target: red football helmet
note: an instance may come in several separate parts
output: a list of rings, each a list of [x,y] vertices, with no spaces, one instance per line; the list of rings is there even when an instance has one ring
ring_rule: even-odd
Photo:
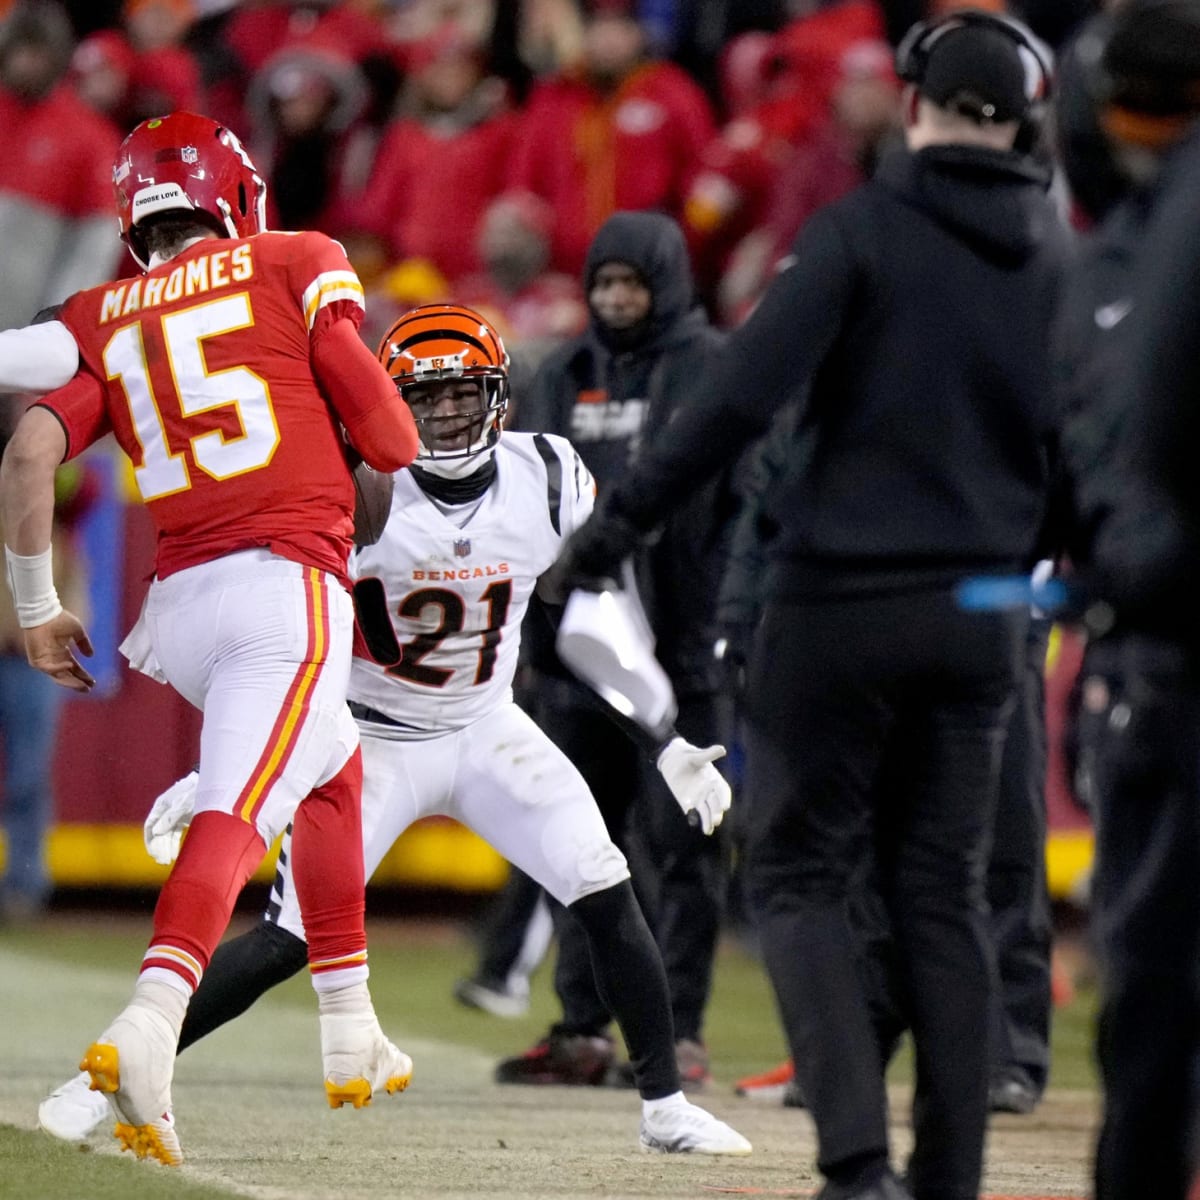
[[[146,269],[148,256],[137,226],[147,216],[173,210],[189,211],[224,236],[236,238],[253,235],[266,229],[265,205],[266,185],[235,133],[212,119],[189,112],[181,111],[143,121],[124,139],[114,163],[113,178],[121,236],[140,265]]]

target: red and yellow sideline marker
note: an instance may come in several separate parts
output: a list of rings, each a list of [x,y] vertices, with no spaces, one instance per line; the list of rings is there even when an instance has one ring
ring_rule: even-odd
[[[491,892],[504,882],[509,867],[491,847],[455,821],[434,818],[409,828],[380,864],[372,882],[392,886],[448,888],[465,892]],[[159,886],[168,872],[146,854],[140,825],[100,824],[61,824],[50,831],[47,853],[50,875],[59,887],[137,888]],[[1052,896],[1059,900],[1078,894],[1080,882],[1092,865],[1092,834],[1088,832],[1051,834],[1046,849],[1046,868]],[[275,872],[274,847],[253,878],[268,881]],[[5,863],[4,840],[0,834],[0,864]]]
[[[385,858],[372,881],[379,885],[437,887],[466,891],[491,891],[501,886],[507,874],[507,864],[493,849],[464,827],[448,819],[438,818],[414,824],[401,838]],[[168,872],[145,853],[140,825],[95,823],[91,824],[62,824],[54,827],[49,835],[48,862],[54,884],[65,887],[126,887],[159,886]],[[1089,831],[1050,834],[1047,847],[1047,871],[1051,896],[1061,899],[1078,894],[1080,882],[1092,864],[1093,838]],[[276,853],[274,848],[253,878],[267,881],[273,876]],[[3,838],[0,834],[0,866],[5,860]]]
[[[1081,899],[1081,893],[1086,893],[1085,881],[1091,870],[1094,853],[1094,836],[1091,830],[1064,831],[1050,833],[1047,839],[1046,856],[1048,890],[1054,899]]]

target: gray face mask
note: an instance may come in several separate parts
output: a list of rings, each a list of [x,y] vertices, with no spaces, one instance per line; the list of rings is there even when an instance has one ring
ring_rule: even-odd
[[[602,320],[593,307],[589,306],[595,333],[603,344],[612,352],[619,353],[636,349],[651,339],[655,329],[653,309],[643,317],[629,325],[618,328],[611,325]]]
[[[1115,151],[1115,157],[1122,173],[1138,188],[1146,187],[1156,179],[1162,167],[1162,155],[1144,147],[1122,144],[1118,144]]]

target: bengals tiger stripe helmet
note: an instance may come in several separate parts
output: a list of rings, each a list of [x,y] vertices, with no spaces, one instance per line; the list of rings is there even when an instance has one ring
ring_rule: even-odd
[[[509,400],[509,357],[500,336],[482,315],[459,304],[424,304],[400,316],[384,336],[377,355],[412,410],[421,440],[417,460],[423,466],[446,460],[469,460],[490,451],[499,439]],[[456,398],[455,380],[479,385],[478,399],[460,387]]]

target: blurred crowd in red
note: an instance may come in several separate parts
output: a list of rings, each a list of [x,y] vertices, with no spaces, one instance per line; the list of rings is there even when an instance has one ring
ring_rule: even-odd
[[[688,237],[701,298],[718,324],[742,320],[809,213],[859,183],[896,125],[898,95],[884,4],[875,0],[799,3],[795,0],[726,0],[695,5],[664,0],[373,0],[232,3],[228,0],[129,0],[113,5],[114,24],[99,28],[56,0],[0,0],[0,114],[7,150],[0,160],[0,228],[8,257],[0,300],[0,328],[26,323],[40,306],[122,268],[111,223],[110,166],[119,137],[140,119],[182,107],[208,113],[237,131],[268,180],[273,228],[317,228],[343,241],[369,292],[368,341],[413,304],[450,297],[487,313],[510,342],[531,354],[581,330],[586,319],[580,276],[587,245],[602,222],[618,209],[655,209],[678,218]]]

